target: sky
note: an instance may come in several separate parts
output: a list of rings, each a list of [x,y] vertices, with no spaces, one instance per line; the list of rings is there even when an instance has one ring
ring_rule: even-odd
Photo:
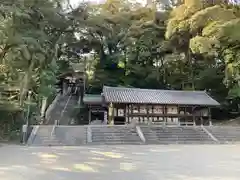
[[[106,1],[104,0],[71,0],[69,1],[73,4],[71,5],[76,5],[80,2],[85,2],[83,1],[88,2],[93,2],[100,3]],[[145,0],[134,0],[134,1],[142,3],[145,3],[147,1]]]

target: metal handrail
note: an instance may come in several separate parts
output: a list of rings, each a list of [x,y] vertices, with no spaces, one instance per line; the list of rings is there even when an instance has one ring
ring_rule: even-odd
[[[51,136],[52,138],[55,131],[56,127],[58,124],[58,120],[55,120],[51,133]]]

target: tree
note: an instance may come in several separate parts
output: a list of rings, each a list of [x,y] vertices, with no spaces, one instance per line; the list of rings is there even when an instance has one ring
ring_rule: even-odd
[[[61,5],[62,2],[46,0],[40,1],[33,0],[23,1],[14,0],[9,3],[10,1],[2,0],[0,9],[1,15],[1,23],[0,34],[1,38],[0,45],[1,49],[0,56],[0,68],[1,66],[0,79],[1,89],[5,94],[2,93],[1,99],[2,107],[9,107],[9,109],[4,109],[8,111],[14,110],[13,105],[13,101],[18,111],[24,112],[27,105],[28,106],[35,106],[36,113],[40,113],[40,109],[42,109],[42,116],[44,116],[47,104],[47,100],[56,93],[55,83],[56,83],[59,64],[59,59],[70,50],[64,48],[67,37],[71,36],[74,37],[75,20],[72,18],[72,14],[81,14],[81,10],[80,6],[77,10],[69,12],[64,11]],[[27,91],[32,91],[31,103],[27,101]],[[14,89],[10,91],[9,88]]]

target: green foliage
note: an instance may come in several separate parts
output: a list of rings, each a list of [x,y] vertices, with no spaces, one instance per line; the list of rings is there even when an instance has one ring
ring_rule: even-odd
[[[231,88],[228,94],[228,98],[231,99],[235,99],[240,97],[240,90],[239,86],[235,85],[235,86]]]
[[[169,4],[165,1],[156,1],[153,5],[143,6],[136,3],[131,3],[127,0],[108,0],[104,3],[99,5],[81,5],[75,9],[63,10],[63,2],[47,0],[35,1],[36,0],[22,1],[14,0],[10,3],[6,0],[2,0],[0,10],[0,49],[0,84],[1,94],[0,99],[2,103],[0,110],[4,107],[18,111],[26,111],[27,91],[34,91],[31,100],[34,105],[35,111],[39,111],[42,99],[53,97],[56,92],[55,85],[58,75],[68,72],[72,63],[80,63],[85,64],[86,59],[89,91],[100,93],[103,85],[136,87],[145,88],[184,89],[208,90],[214,97],[223,102],[228,94],[236,99],[239,95],[238,90],[240,82],[239,65],[240,49],[239,42],[240,16],[239,5],[233,5],[223,0],[212,1],[192,0],[186,0],[182,3],[173,1]],[[87,59],[82,58],[82,54],[91,53]],[[165,9],[159,12],[157,8],[161,4]]]
[[[74,35],[72,30],[74,27],[73,20],[67,17],[72,15],[64,12],[61,6],[61,2],[47,0],[37,1],[33,0],[25,1],[19,1],[15,0],[10,3],[6,0],[1,0],[0,17],[1,21],[0,26],[0,49],[0,80],[1,90],[0,101],[1,103],[0,110],[13,114],[17,112],[25,113],[29,105],[32,113],[29,115],[39,114],[42,97],[52,97],[52,95],[56,93],[55,84],[57,80],[57,72],[59,68],[58,59],[69,50],[62,48],[66,42],[65,38],[67,33],[74,38]],[[31,90],[32,94],[29,102],[27,93]]]
[[[190,40],[190,44],[189,44],[193,53],[198,54],[206,54],[210,56],[217,56],[217,52],[216,49],[217,49],[219,44],[218,40],[214,38],[209,38],[200,36],[196,36]]]

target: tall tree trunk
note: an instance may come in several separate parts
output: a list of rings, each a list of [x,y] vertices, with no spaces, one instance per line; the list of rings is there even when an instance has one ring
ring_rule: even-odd
[[[163,81],[164,85],[167,85],[167,68],[165,66],[164,62],[164,58],[162,57],[160,57],[161,67],[163,70]],[[159,69],[160,69],[160,68],[159,67]]]
[[[106,57],[103,46],[102,44],[100,48],[98,51],[98,52],[100,59],[100,67],[103,67],[105,60]]]
[[[20,105],[22,106],[27,93],[29,89],[29,83],[31,79],[32,72],[34,67],[34,63],[32,60],[31,62],[27,72],[25,73],[22,84],[20,94]]]
[[[191,89],[194,90],[195,88],[195,82],[194,71],[193,66],[192,57],[190,49],[188,49],[186,53],[186,59],[189,65],[190,71],[190,79],[191,83],[190,81],[191,85]]]
[[[41,115],[41,118],[44,119],[47,106],[47,103],[48,97],[44,97],[42,98],[41,109],[41,113],[40,111]]]
[[[127,74],[127,50],[125,48],[124,53],[124,76],[128,75]]]

